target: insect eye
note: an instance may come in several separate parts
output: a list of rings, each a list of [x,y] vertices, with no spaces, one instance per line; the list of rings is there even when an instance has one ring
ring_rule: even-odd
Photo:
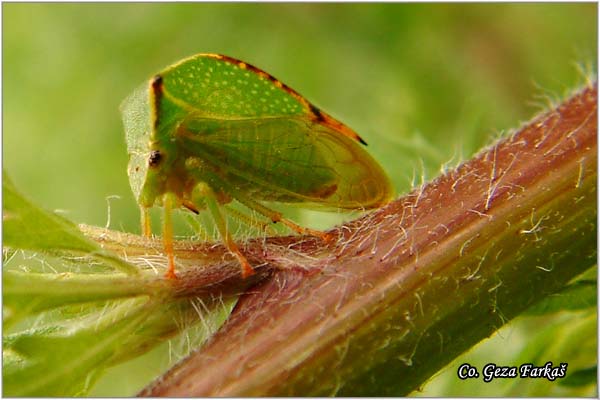
[[[151,153],[148,160],[148,165],[151,167],[156,167],[160,162],[162,158],[162,154],[157,150],[155,150],[151,152]]]

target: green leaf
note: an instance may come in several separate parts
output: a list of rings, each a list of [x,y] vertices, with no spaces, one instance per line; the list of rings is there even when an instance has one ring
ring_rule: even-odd
[[[82,394],[87,388],[86,379],[98,368],[103,367],[122,341],[135,330],[148,314],[150,307],[143,307],[147,301],[137,299],[126,303],[127,310],[121,307],[106,313],[101,317],[97,312],[85,317],[32,329],[4,337],[4,369],[3,373],[4,395],[11,396],[71,396]],[[96,322],[92,323],[93,319],[100,317]]]
[[[142,353],[183,328],[198,321],[196,309],[190,301],[186,299],[164,304],[145,298],[137,298],[100,307],[86,315],[14,334],[4,338],[4,396],[72,396],[85,394],[106,367],[125,361]],[[207,306],[209,324],[205,324],[204,340],[211,335],[227,316],[235,302],[230,301],[225,303],[215,302]]]
[[[5,329],[3,339],[3,394],[7,396],[84,396],[107,368],[143,354],[164,341],[201,322],[196,330],[194,346],[212,335],[229,315],[237,296],[223,297],[215,295],[190,299],[177,291],[177,285],[153,273],[129,275],[104,269],[94,259],[130,272],[138,272],[137,268],[119,259],[82,234],[75,225],[63,218],[41,210],[26,200],[19,194],[10,180],[4,174],[4,236],[7,247],[3,253],[3,324]],[[72,271],[49,273],[29,272],[34,262],[41,262],[53,268],[57,265],[68,262],[73,266]],[[6,335],[7,330],[17,322],[38,314],[25,329]],[[9,265],[16,262],[23,265],[23,270],[16,270]],[[86,272],[89,268],[98,270],[94,273]],[[28,257],[31,252],[37,257]]]
[[[3,273],[3,320],[5,328],[13,324],[24,317],[39,312],[66,305],[72,304],[131,297],[145,294],[164,295],[168,290],[168,286],[164,280],[139,276],[135,277],[125,277],[121,274],[105,274],[49,273],[37,273],[6,270]]]
[[[115,255],[104,250],[95,243],[83,236],[75,224],[55,214],[47,212],[35,206],[21,195],[16,189],[14,185],[5,172],[3,172],[3,235],[4,245],[13,249],[20,249],[38,251],[53,254],[69,252],[93,257],[129,274],[135,274],[139,271],[133,266],[123,261]]]

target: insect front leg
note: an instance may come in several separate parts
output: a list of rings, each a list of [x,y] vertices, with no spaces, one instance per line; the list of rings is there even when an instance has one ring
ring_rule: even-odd
[[[152,230],[151,229],[151,222],[149,212],[147,207],[141,206],[140,205],[141,223],[141,227],[142,233],[144,237],[149,238],[151,237]]]
[[[195,187],[192,193],[192,202],[199,205],[205,204],[211,215],[228,250],[235,255],[241,265],[242,273],[242,277],[245,278],[255,273],[255,271],[232,239],[230,235],[215,194],[211,187],[206,182],[200,182]]]

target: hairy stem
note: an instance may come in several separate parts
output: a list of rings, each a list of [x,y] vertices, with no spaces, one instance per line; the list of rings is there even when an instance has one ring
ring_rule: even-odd
[[[257,284],[241,298],[226,324],[210,341],[140,394],[152,396],[176,396],[407,395],[451,360],[486,337],[541,298],[562,288],[570,279],[596,263],[597,91],[595,84],[585,88],[553,110],[538,117],[452,171],[383,208],[337,229],[338,242],[326,246],[314,239],[293,237],[251,242],[243,250],[254,265],[260,265]],[[236,276],[234,262],[220,263],[220,270],[225,287],[243,285]],[[201,251],[182,244],[176,253],[179,260],[196,259]],[[189,291],[201,284],[193,267],[181,277]],[[221,247],[201,250],[216,265],[225,255]]]

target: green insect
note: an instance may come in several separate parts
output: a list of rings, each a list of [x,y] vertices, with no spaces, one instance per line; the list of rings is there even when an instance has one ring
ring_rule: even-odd
[[[148,209],[158,204],[164,208],[163,225],[164,246],[169,262],[167,277],[175,278],[171,214],[174,208],[186,208],[196,213],[205,208],[210,212],[226,247],[239,261],[243,278],[253,274],[254,270],[232,239],[225,222],[221,206],[235,200],[275,222],[280,222],[299,233],[329,238],[328,234],[298,226],[267,206],[264,202],[300,203],[308,208],[347,210],[376,208],[388,202],[393,193],[391,184],[381,167],[360,145],[365,143],[354,131],[317,108],[292,89],[270,75],[244,62],[219,54],[199,54],[183,60],[158,73],[134,92],[121,105],[129,156],[128,173],[132,189],[140,206],[143,234],[149,237],[151,233]]]

